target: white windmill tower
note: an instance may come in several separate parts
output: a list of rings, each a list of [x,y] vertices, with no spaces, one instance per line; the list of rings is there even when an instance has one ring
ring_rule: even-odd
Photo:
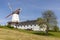
[[[12,13],[5,17],[7,18],[12,15],[12,21],[10,22],[19,22],[19,15],[20,11],[19,13],[20,9],[18,9],[12,12]]]
[[[8,25],[17,26],[20,21],[19,20],[20,9],[18,9],[14,11],[12,13],[5,17],[7,18],[12,15],[12,19],[11,22],[8,22]],[[12,9],[9,3],[8,2],[9,7],[11,10],[12,11]]]

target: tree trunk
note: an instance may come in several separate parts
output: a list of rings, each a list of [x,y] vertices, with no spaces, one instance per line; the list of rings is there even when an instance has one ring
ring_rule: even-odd
[[[48,35],[49,25],[49,19],[47,19],[47,24],[46,31],[46,35]]]
[[[49,29],[48,24],[46,30],[46,35],[48,35],[48,31]]]

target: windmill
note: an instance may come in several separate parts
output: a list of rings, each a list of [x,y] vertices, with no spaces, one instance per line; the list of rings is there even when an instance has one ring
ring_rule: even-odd
[[[18,9],[12,12],[12,13],[5,17],[7,18],[12,15],[12,22],[19,22],[19,15],[20,11],[19,13],[20,9]]]
[[[15,25],[19,23],[19,18],[20,8],[14,11],[12,11],[12,8],[10,4],[8,3],[9,8],[12,12],[12,13],[5,17],[7,18],[11,16],[12,16],[12,21],[10,22],[7,23],[10,24],[10,25],[13,24]]]

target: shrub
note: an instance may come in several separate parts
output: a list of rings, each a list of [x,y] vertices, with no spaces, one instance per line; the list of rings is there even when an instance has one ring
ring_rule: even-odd
[[[59,31],[59,27],[56,26],[55,25],[53,30],[56,32],[58,32]]]
[[[6,27],[13,29],[14,27],[10,25],[6,25]]]

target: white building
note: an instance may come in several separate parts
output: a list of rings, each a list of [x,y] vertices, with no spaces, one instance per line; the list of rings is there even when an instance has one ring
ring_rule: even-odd
[[[46,25],[43,24],[43,25],[42,29],[36,22],[36,20],[30,20],[32,21],[27,21],[21,22],[17,23],[19,22],[14,23],[16,22],[9,22],[7,23],[15,28],[22,29],[24,29],[36,31],[45,31],[46,29]]]

